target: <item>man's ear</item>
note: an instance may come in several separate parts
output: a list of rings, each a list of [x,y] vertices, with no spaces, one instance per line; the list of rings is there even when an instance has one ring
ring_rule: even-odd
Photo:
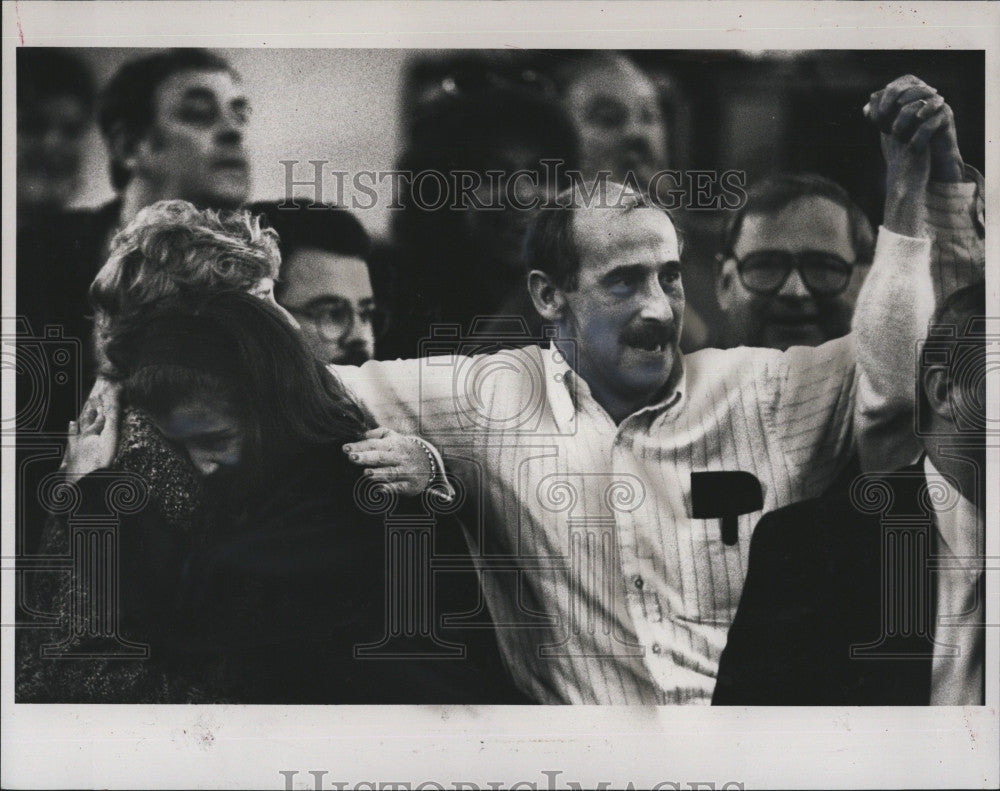
[[[136,171],[139,145],[140,141],[135,137],[127,132],[124,125],[119,123],[112,127],[107,136],[107,141],[110,157],[114,162],[132,173]]]
[[[547,321],[558,321],[562,319],[566,303],[564,291],[554,283],[548,274],[540,270],[531,270],[528,275],[528,290],[537,312]]]
[[[921,381],[928,404],[938,417],[952,424],[955,420],[954,407],[951,396],[950,370],[948,366],[942,365],[933,365],[924,369],[921,373]]]
[[[735,283],[738,276],[735,261],[731,256],[723,258],[720,253],[716,265],[716,294],[718,303],[723,312],[728,313],[732,307],[731,303]]]

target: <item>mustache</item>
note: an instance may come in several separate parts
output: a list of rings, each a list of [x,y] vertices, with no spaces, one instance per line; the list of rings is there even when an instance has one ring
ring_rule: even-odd
[[[669,346],[676,340],[676,328],[674,324],[665,324],[650,322],[645,322],[641,324],[629,326],[623,333],[622,342],[630,346],[647,347],[653,347],[658,345]]]

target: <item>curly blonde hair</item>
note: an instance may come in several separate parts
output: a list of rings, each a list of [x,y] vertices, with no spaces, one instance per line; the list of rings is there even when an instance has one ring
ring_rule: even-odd
[[[114,237],[108,259],[91,284],[89,296],[100,327],[106,332],[122,322],[130,322],[164,299],[185,295],[201,295],[230,291],[248,291],[262,279],[278,277],[281,261],[275,231],[260,227],[260,219],[245,211],[227,211],[199,210],[185,200],[169,200],[156,203],[140,211],[130,224]]]

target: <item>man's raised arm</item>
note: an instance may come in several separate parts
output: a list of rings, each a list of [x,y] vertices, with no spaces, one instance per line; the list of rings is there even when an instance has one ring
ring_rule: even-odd
[[[914,427],[916,353],[938,298],[982,271],[983,250],[981,233],[977,230],[976,183],[965,181],[967,172],[957,148],[952,111],[932,87],[907,74],[873,95],[864,112],[882,133],[882,148],[886,163],[886,201],[883,224],[879,231],[874,265],[857,302],[853,326],[858,367],[858,386],[855,422],[861,466],[865,470],[892,470],[912,462],[921,453]]]

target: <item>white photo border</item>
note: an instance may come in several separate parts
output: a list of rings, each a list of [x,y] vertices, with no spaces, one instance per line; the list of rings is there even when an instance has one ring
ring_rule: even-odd
[[[289,788],[391,788],[393,782],[435,788],[564,787],[568,784],[674,788],[995,787],[1000,783],[1000,674],[987,672],[985,708],[631,708],[621,707],[97,706],[14,704],[13,619],[13,449],[4,447],[2,493],[2,777],[3,788]],[[5,2],[3,6],[3,316],[14,316],[14,63],[16,46],[363,48],[468,47],[658,49],[985,49],[988,87],[999,85],[1000,7],[990,3],[738,2],[502,2],[344,2]],[[995,576],[1000,556],[1000,475],[988,474],[987,553]],[[1000,315],[1000,233],[987,234],[987,278],[990,315]],[[987,205],[999,206],[996,175],[1000,170],[1000,145],[986,145]],[[997,94],[986,91],[986,141],[999,139]],[[987,668],[1000,668],[1000,629],[987,629]],[[3,414],[13,411],[13,370],[3,368]],[[1000,623],[996,582],[986,610],[989,624]],[[1000,447],[990,450],[990,469],[1000,471]],[[989,400],[995,415],[1000,394],[991,389]]]

